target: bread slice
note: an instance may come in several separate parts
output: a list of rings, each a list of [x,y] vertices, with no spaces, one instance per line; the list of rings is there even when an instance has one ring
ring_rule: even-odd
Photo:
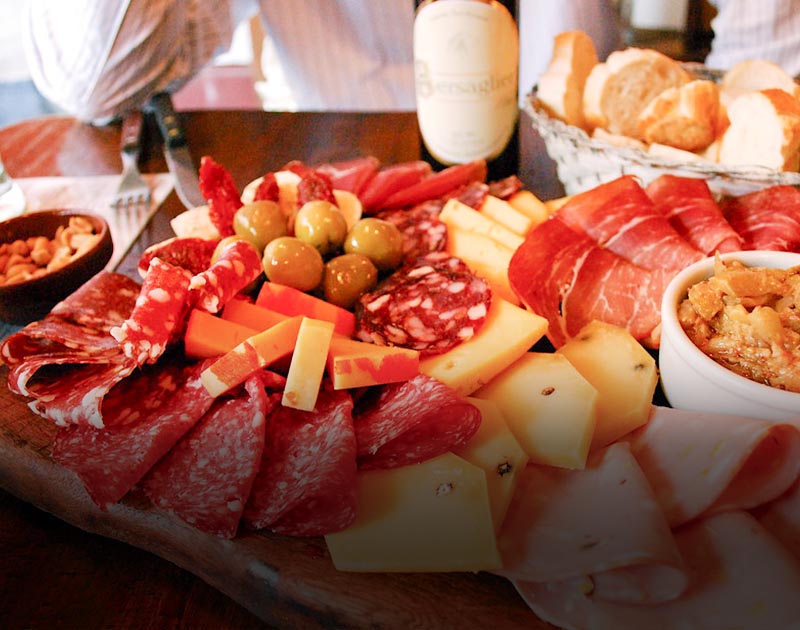
[[[724,103],[728,104],[741,94],[769,89],[782,89],[800,101],[800,87],[786,71],[776,63],[765,60],[756,59],[739,62],[724,74],[720,83],[722,99]]]
[[[638,116],[638,134],[646,143],[658,143],[691,152],[702,150],[709,146],[716,137],[720,104],[718,87],[714,82],[706,80],[695,80],[678,87],[667,88],[649,102]]]
[[[718,162],[731,165],[745,165],[754,164],[785,171],[797,171],[800,166],[800,102],[781,89],[768,89],[759,91],[744,93],[731,102],[727,109],[730,124],[720,139]]]
[[[605,62],[595,65],[586,81],[583,96],[583,108],[588,128],[601,127],[613,133],[641,139],[637,120],[639,115],[652,99],[668,88],[680,86],[690,81],[691,77],[678,62],[653,49],[628,48],[610,54]]]
[[[639,149],[643,151],[647,151],[647,145],[641,141],[630,137],[617,134],[613,134],[598,127],[593,130],[592,137],[618,147]]]
[[[583,128],[585,126],[582,102],[585,81],[591,70],[598,62],[596,50],[590,37],[584,31],[568,31],[558,34],[554,39],[553,53],[547,68],[539,78],[537,92],[538,99],[549,115],[562,120],[568,124]]]

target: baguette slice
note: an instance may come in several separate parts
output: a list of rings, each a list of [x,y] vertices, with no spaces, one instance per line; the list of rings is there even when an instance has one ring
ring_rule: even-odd
[[[637,121],[639,115],[652,99],[668,88],[680,86],[690,81],[691,77],[677,62],[654,49],[627,48],[610,54],[605,62],[595,65],[586,81],[583,96],[583,108],[588,128],[601,127],[612,133],[642,139],[639,133]]]
[[[648,143],[658,143],[691,152],[703,150],[711,144],[716,137],[720,107],[719,88],[714,82],[706,80],[695,80],[678,87],[668,88],[651,100],[638,117],[638,134]]]
[[[720,84],[722,100],[726,104],[730,103],[741,94],[769,89],[782,89],[800,101],[800,87],[782,67],[770,61],[757,59],[739,62],[724,74]]]
[[[553,53],[550,63],[539,79],[537,92],[539,100],[549,114],[571,125],[584,128],[585,124],[582,103],[585,81],[591,70],[599,62],[593,42],[589,36],[582,31],[568,31],[557,34],[554,40]]]
[[[797,171],[800,164],[800,103],[786,92],[779,89],[768,89],[759,91],[744,93],[731,102],[727,109],[730,124],[720,139],[718,159],[720,163],[732,165],[745,165],[754,164],[785,171]]]

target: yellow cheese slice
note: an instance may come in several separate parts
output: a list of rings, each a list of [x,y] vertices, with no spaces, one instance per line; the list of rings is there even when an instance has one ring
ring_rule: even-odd
[[[508,202],[514,209],[530,218],[532,222],[532,227],[541,223],[547,220],[551,213],[547,206],[538,197],[528,190],[521,190],[509,197]]]
[[[559,349],[558,353],[563,354],[576,368],[599,392],[597,422],[591,449],[605,446],[647,422],[652,408],[652,399],[658,380],[658,375],[655,360],[626,329],[599,321],[593,321],[588,324],[574,337]]]
[[[513,254],[513,250],[482,234],[466,231],[456,227],[448,228],[447,243],[447,249],[448,253],[459,258],[465,262],[472,272],[486,280],[490,285],[493,291],[502,298],[516,305],[520,303],[518,298],[511,288],[508,278],[508,267]]]
[[[329,347],[327,361],[327,370],[335,390],[376,385],[409,380],[419,372],[419,351],[397,347],[375,345],[339,336],[334,336]]]
[[[510,203],[492,195],[487,195],[480,209],[481,213],[514,233],[524,237],[534,224],[533,219],[515,208]]]
[[[379,572],[439,572],[492,570],[500,567],[500,558],[496,544],[485,475],[482,469],[451,453],[447,453],[423,463],[386,470],[363,471],[358,474],[357,485],[358,516],[350,528],[325,537],[335,568],[342,571]]]
[[[315,406],[323,375],[329,346],[334,332],[334,326],[332,322],[303,317],[298,332],[294,350],[288,372],[282,399],[283,406],[306,411],[312,411]]]
[[[464,396],[472,394],[519,358],[545,334],[548,324],[545,318],[516,306],[494,294],[485,323],[474,337],[444,353],[420,360],[420,372],[437,379]]]
[[[597,392],[562,354],[529,352],[474,395],[479,398],[491,400],[498,406],[515,437],[533,462],[572,469],[584,469],[596,422]]]
[[[467,205],[452,197],[446,203],[439,216],[440,220],[446,224],[448,228],[454,227],[467,231],[482,234],[513,250],[517,249],[524,239],[519,235]]]

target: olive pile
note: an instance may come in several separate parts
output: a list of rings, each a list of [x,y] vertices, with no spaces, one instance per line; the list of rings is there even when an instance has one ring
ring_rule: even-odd
[[[349,230],[344,216],[338,207],[329,201],[316,200],[305,203],[294,216],[292,235],[286,218],[277,202],[269,201],[257,201],[243,205],[236,213],[233,220],[235,237],[247,240],[261,253],[265,274],[269,281],[293,287],[303,291],[320,291],[326,301],[345,308],[352,308],[361,295],[375,286],[379,273],[393,270],[400,264],[402,257],[403,237],[394,224],[377,218],[361,218]]]

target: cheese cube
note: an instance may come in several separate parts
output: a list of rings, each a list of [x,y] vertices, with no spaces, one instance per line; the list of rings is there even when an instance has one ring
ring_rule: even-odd
[[[327,370],[335,390],[377,385],[408,380],[419,373],[419,351],[397,347],[379,346],[342,337],[334,336],[330,344],[327,359]]]
[[[458,228],[448,228],[447,247],[448,253],[459,258],[465,262],[472,272],[486,280],[497,295],[513,304],[519,305],[519,299],[510,287],[508,276],[508,267],[514,251],[498,243],[487,236],[472,232],[468,232]]]
[[[258,331],[243,325],[224,320],[205,311],[195,309],[191,313],[188,320],[184,337],[184,352],[187,357],[194,359],[208,358],[225,354],[246,339],[253,335]]]
[[[304,317],[299,327],[294,350],[288,372],[282,399],[283,406],[306,411],[312,411],[315,406],[323,376],[328,349],[334,332],[334,323]]]
[[[532,219],[515,208],[508,202],[488,194],[480,209],[481,213],[514,233],[524,237],[533,225]]]
[[[464,396],[472,394],[519,358],[545,334],[548,324],[545,318],[514,305],[494,294],[485,323],[474,337],[444,353],[420,360],[420,372],[437,379]]]
[[[439,216],[440,220],[446,224],[448,228],[459,228],[466,231],[482,234],[515,251],[523,241],[523,237],[511,231],[495,221],[454,198],[450,198],[446,203]]]
[[[379,572],[437,572],[490,570],[499,568],[501,563],[493,528],[485,475],[482,469],[451,453],[446,454],[422,463],[393,469],[359,472],[357,481],[358,517],[348,529],[325,537],[335,568],[342,571]]]
[[[457,455],[481,468],[485,471],[494,528],[497,533],[503,521],[516,487],[519,473],[526,467],[529,458],[512,433],[497,405],[489,400],[468,397],[468,401],[480,410],[483,419],[478,430],[466,445],[456,451]]]
[[[532,223],[532,227],[546,221],[549,217],[551,213],[546,205],[529,190],[520,190],[509,198],[508,202],[511,206],[531,219]]]
[[[242,300],[235,299],[227,303],[223,310],[222,315],[223,319],[243,325],[259,331],[265,330],[280,322],[289,318],[289,316]]]
[[[595,426],[598,393],[562,354],[529,352],[476,393],[476,397],[491,400],[498,406],[515,437],[533,462],[572,469],[584,469]]]
[[[658,376],[655,360],[626,329],[599,321],[593,321],[586,325],[578,334],[559,349],[558,353],[563,354],[576,368],[599,392],[597,422],[591,449],[605,446],[647,422],[652,408],[652,398],[657,384]]]
[[[222,356],[202,372],[200,380],[210,395],[217,397],[245,381],[251,374],[264,367],[291,353],[294,347],[303,316],[296,316],[250,337]]]

